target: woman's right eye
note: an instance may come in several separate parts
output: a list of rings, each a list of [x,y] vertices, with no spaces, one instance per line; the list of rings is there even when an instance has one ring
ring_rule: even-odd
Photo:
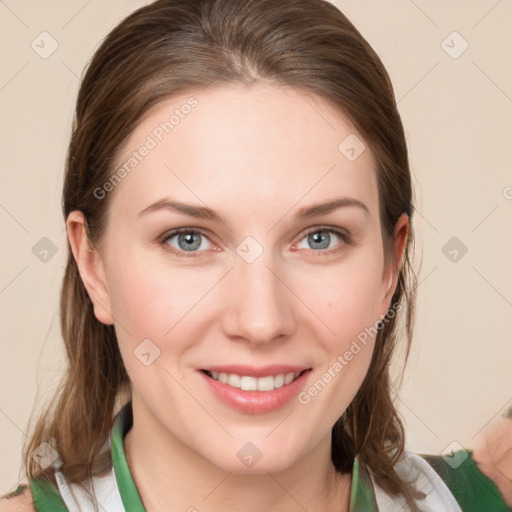
[[[204,240],[208,240],[207,236],[201,231],[188,228],[179,228],[165,234],[162,238],[160,242],[164,249],[179,257],[198,257],[197,252],[203,252],[202,250],[198,251],[198,249],[203,248],[204,250]],[[171,245],[172,239],[175,239],[175,245]]]

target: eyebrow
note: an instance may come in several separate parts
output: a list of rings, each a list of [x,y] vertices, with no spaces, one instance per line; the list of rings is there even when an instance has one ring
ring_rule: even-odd
[[[166,209],[201,219],[206,219],[219,221],[227,225],[226,219],[219,213],[207,207],[192,205],[164,198],[150,205],[139,212],[138,216],[157,210]],[[366,205],[358,199],[349,197],[343,197],[312,205],[299,209],[293,218],[296,220],[314,217],[330,213],[342,207],[357,207],[361,209],[368,215],[371,213]]]

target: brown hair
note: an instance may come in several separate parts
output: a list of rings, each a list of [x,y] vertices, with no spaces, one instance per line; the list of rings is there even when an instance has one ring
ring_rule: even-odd
[[[334,6],[325,0],[159,0],[132,13],[109,33],[90,61],[80,87],[67,159],[63,195],[63,212],[65,220],[73,209],[85,214],[90,248],[102,248],[112,192],[99,201],[95,191],[113,176],[116,157],[128,137],[149,109],[171,96],[222,84],[252,85],[262,81],[324,98],[354,125],[375,156],[378,165],[379,209],[386,263],[394,262],[393,243],[394,226],[403,211],[412,216],[413,204],[407,146],[390,79],[379,57],[348,19]],[[62,462],[61,470],[70,482],[81,483],[111,464],[110,460],[100,460],[98,453],[108,438],[113,416],[124,392],[129,398],[130,382],[121,358],[114,328],[97,321],[68,242],[68,258],[60,296],[61,326],[68,361],[67,370],[57,393],[40,418],[24,450],[25,469],[29,478],[45,474],[31,456],[43,440],[54,445]],[[381,324],[368,374],[352,403],[332,428],[332,461],[339,472],[350,472],[356,454],[373,470],[377,483],[391,495],[402,494],[410,504],[416,490],[400,479],[392,467],[404,452],[405,435],[403,425],[393,402],[389,365],[399,337],[398,320],[403,318],[406,338],[405,363],[408,357],[413,328],[416,278],[411,262],[414,234],[410,223],[406,250],[392,304],[402,311]]]

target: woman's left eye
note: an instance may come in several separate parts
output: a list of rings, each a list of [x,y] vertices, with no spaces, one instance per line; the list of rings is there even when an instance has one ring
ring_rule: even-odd
[[[347,245],[351,243],[351,238],[348,232],[343,231],[334,227],[319,227],[309,230],[299,243],[299,248],[305,248],[300,246],[300,243],[305,240],[306,242],[314,252],[322,254],[329,253],[329,254],[336,253],[344,249]],[[341,239],[343,243],[334,244],[335,249],[331,250],[333,246],[330,244],[333,240],[333,233],[335,238]]]
[[[300,249],[310,249],[316,255],[337,253],[342,250],[351,243],[351,238],[349,233],[334,227],[330,226],[328,227],[317,227],[309,230],[298,243]],[[198,253],[205,251],[204,242],[209,239],[207,235],[200,230],[188,228],[179,228],[163,235],[160,242],[166,250],[179,257],[198,257]],[[334,245],[335,249],[332,249],[333,236],[343,241]],[[301,247],[300,244],[305,240],[311,247]],[[176,239],[177,247],[171,244],[172,239]]]

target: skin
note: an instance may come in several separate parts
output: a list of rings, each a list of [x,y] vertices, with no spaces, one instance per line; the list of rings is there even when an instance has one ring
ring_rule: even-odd
[[[478,441],[473,448],[473,458],[476,462],[479,469],[495,483],[508,506],[512,506],[512,416],[507,417],[501,417],[490,426]]]
[[[147,511],[166,510],[171,502],[174,510],[243,511],[349,510],[351,475],[336,473],[330,458],[332,426],[351,402],[366,375],[374,346],[374,338],[305,406],[294,399],[277,410],[263,414],[241,413],[214,398],[196,369],[217,364],[297,364],[313,368],[303,389],[310,387],[348,349],[357,335],[380,320],[390,307],[407,236],[408,219],[405,213],[398,221],[394,234],[396,265],[384,267],[375,160],[368,146],[355,161],[349,161],[337,147],[354,129],[347,120],[319,98],[297,94],[294,90],[261,83],[251,88],[228,86],[193,93],[199,104],[112,191],[106,239],[101,251],[87,249],[82,213],[72,211],[67,222],[69,240],[98,320],[115,326],[122,357],[132,383],[134,424],[124,439],[128,463]],[[120,167],[133,151],[140,147],[154,128],[190,97],[190,93],[158,104],[134,130],[117,162]],[[140,211],[164,197],[216,210],[224,216],[227,224],[162,210],[139,216]],[[186,254],[176,235],[161,243],[158,237],[177,227],[202,228],[206,233],[194,257],[176,256],[165,250],[165,246]],[[347,206],[314,218],[294,220],[295,211],[309,205],[344,196],[361,200],[369,210]],[[250,265],[239,256],[235,248],[250,234],[264,250]],[[149,366],[143,365],[133,352],[148,337],[160,350],[160,356]],[[241,463],[236,453],[251,441],[263,455],[251,469]],[[325,249],[306,235],[308,227],[332,236]],[[354,243],[346,243],[334,233],[322,229],[326,224],[350,232]]]

